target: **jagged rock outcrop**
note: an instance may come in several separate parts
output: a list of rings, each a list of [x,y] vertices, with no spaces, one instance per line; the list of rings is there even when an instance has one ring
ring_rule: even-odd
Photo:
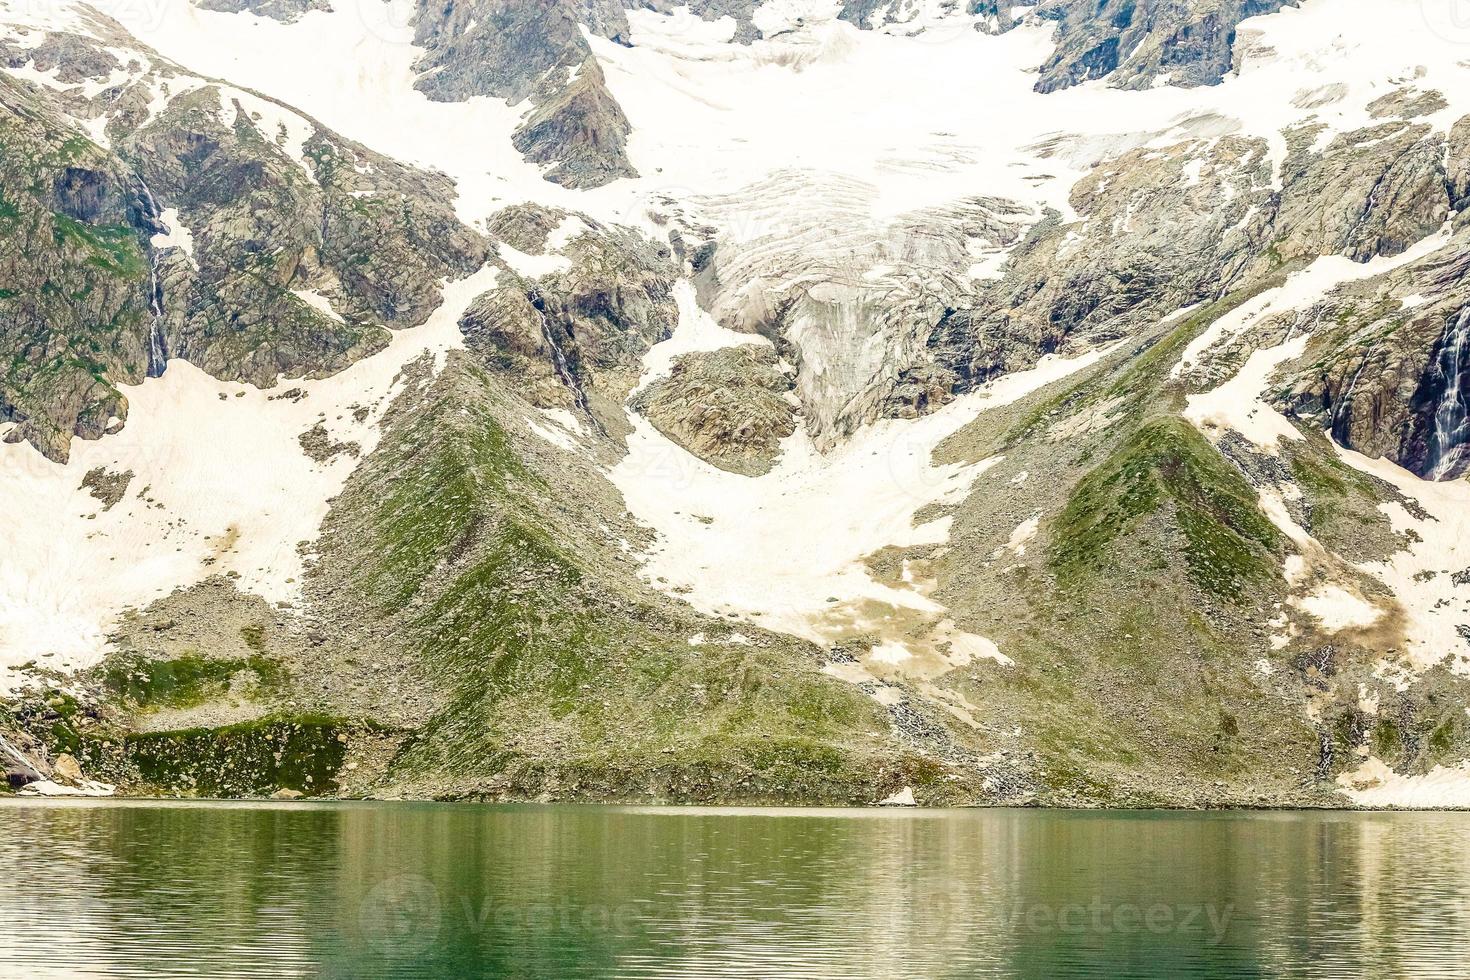
[[[602,71],[595,58],[590,56],[576,69],[569,83],[533,110],[513,138],[514,145],[528,160],[549,166],[543,175],[547,180],[573,188],[599,187],[619,178],[638,176],[624,153],[631,127],[621,107],[608,91]]]
[[[637,394],[629,406],[649,419],[661,432],[693,454],[721,468],[750,477],[768,473],[780,454],[780,442],[795,431],[797,422],[792,380],[771,345],[751,343],[709,352],[686,354],[675,361],[668,377],[656,381]]]
[[[1310,149],[1319,131],[1310,127],[1289,134],[1290,152],[1282,168],[1283,189],[1275,218],[1278,251],[1286,258],[1342,253],[1360,262],[1377,255],[1395,255],[1442,225],[1450,209],[1445,169],[1446,141],[1423,124],[1389,122],[1337,135],[1318,153]]]
[[[186,358],[217,377],[271,386],[279,376],[317,376],[338,370],[387,343],[387,328],[418,325],[439,305],[439,281],[462,276],[483,264],[487,243],[453,214],[453,184],[370,152],[284,107],[238,88],[193,78],[154,54],[131,61],[132,79],[87,98],[84,85],[61,92],[4,79],[4,97],[18,150],[6,188],[42,188],[28,217],[16,199],[15,265],[12,321],[5,330],[13,364],[0,396],[6,417],[17,423],[7,438],[31,440],[53,458],[65,458],[72,434],[93,438],[126,416],[126,401],[112,384],[137,382],[173,357]],[[69,71],[112,77],[124,48],[76,34],[52,34],[34,48],[10,55],[35,68],[49,57],[62,58]],[[104,133],[111,149],[102,149],[66,117],[85,119]],[[98,32],[120,45],[117,25],[102,24]],[[66,295],[66,310],[41,311]]]
[[[92,144],[8,76],[0,76],[0,364],[0,422],[14,423],[5,436],[8,441],[29,441],[51,459],[66,460],[73,435],[96,439],[126,414],[127,401],[114,384],[140,382],[146,370],[152,317],[148,240],[156,224],[135,177],[117,158]]]
[[[75,85],[90,79],[103,78],[121,67],[121,63],[113,53],[96,45],[91,39],[64,32],[47,33],[39,44],[29,50],[13,49],[7,51],[7,66],[20,67],[29,63],[40,73],[55,73],[55,80],[64,85]]]
[[[1057,21],[1057,46],[1042,68],[1035,90],[1046,93],[1104,77],[1119,88],[1145,89],[1162,79],[1179,86],[1216,85],[1231,68],[1237,25],[1246,18],[1297,5],[1294,0],[1054,0],[1040,4],[1037,15]]]
[[[1000,372],[1029,366],[1041,352],[1063,348],[1076,337],[1094,345],[1131,334],[1179,307],[1213,299],[1280,269],[1303,265],[1324,254],[1342,254],[1358,262],[1397,254],[1441,227],[1464,193],[1464,126],[1457,126],[1449,139],[1410,122],[1389,122],[1338,135],[1318,149],[1314,127],[1288,133],[1288,157],[1275,175],[1263,142],[1233,137],[1128,153],[1100,166],[1076,185],[1071,196],[1077,222],[1043,222],[1011,253],[1005,276],[989,286],[975,305],[956,309],[939,320],[928,337],[933,360],[912,370],[942,402],[945,390],[966,391]],[[1417,356],[1428,359],[1433,342],[1424,345]],[[1413,460],[1418,451],[1406,450],[1402,458]]]
[[[192,254],[170,253],[165,278],[169,352],[192,360],[212,374],[268,386],[281,374],[295,376],[335,371],[386,343],[385,326],[417,326],[439,304],[438,280],[463,276],[484,261],[485,243],[453,217],[447,184],[377,156],[269,103],[209,85],[180,96],[141,129],[113,140],[160,202],[173,206],[193,239]],[[332,306],[311,302],[303,293],[320,296]]]
[[[535,277],[504,268],[496,288],[476,298],[459,322],[468,346],[486,365],[515,379],[529,401],[541,407],[572,408],[613,419],[621,415],[621,403],[641,372],[641,358],[653,345],[670,336],[679,316],[672,290],[677,274],[669,247],[651,242],[636,232],[583,220],[584,229],[560,249],[565,267]],[[495,218],[491,225],[529,246],[539,237],[544,248],[548,213],[521,207]]]
[[[513,248],[529,255],[542,255],[546,250],[549,237],[559,228],[567,216],[564,211],[532,204],[520,204],[502,209],[492,216],[487,224],[487,231],[493,239],[507,243]]]
[[[1161,151],[1133,151],[1099,167],[1076,185],[1071,200],[1079,220],[1065,226],[1053,219],[1039,226],[1012,254],[1005,277],[990,284],[977,305],[953,311],[937,322],[928,341],[937,375],[931,383],[942,391],[945,373],[956,390],[969,390],[1004,371],[1030,366],[1041,353],[1062,348],[1074,337],[1086,336],[1089,343],[1106,343],[1178,308],[1227,290],[1232,282],[1262,271],[1268,261],[1262,254],[1267,232],[1259,207],[1268,201],[1269,165],[1264,160],[1264,146],[1256,141],[1225,137],[1200,154],[1201,146],[1185,142]]]
[[[1458,477],[1470,463],[1463,455],[1466,442],[1465,411],[1470,373],[1470,292],[1465,288],[1470,271],[1470,241],[1462,230],[1450,247],[1402,272],[1343,292],[1307,315],[1308,321],[1322,324],[1287,387],[1276,400],[1282,410],[1329,430],[1337,442],[1373,458],[1384,457],[1423,477],[1438,479]]]
[[[316,10],[331,10],[330,0],[191,0],[200,9],[222,12],[237,13],[244,12],[289,23],[298,19],[305,13]]]
[[[625,152],[630,125],[610,91],[582,31],[582,23],[593,25],[602,35],[617,39],[627,34],[627,23],[618,5],[590,0],[554,0],[530,5],[519,0],[486,0],[446,5],[421,1],[415,21],[415,43],[425,51],[419,62],[418,88],[436,101],[462,101],[479,95],[500,98],[513,105],[528,101],[534,107],[512,138],[516,146],[528,159],[547,166],[546,179],[572,187],[594,187],[637,174]]]

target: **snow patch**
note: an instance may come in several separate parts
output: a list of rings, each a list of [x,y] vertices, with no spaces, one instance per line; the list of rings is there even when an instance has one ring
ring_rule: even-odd
[[[183,223],[177,208],[166,208],[159,216],[159,220],[165,227],[166,231],[152,235],[150,242],[154,249],[180,248],[193,264],[194,260],[194,241],[192,231]]]
[[[880,801],[877,805],[884,806],[912,807],[917,805],[912,788],[905,785],[904,788]]]
[[[878,641],[867,668],[881,675],[884,665],[938,673],[975,658],[1004,659],[989,641],[956,631],[943,606],[905,584],[889,585],[875,579],[864,560],[882,549],[944,544],[952,518],[942,517],[917,525],[914,516],[928,506],[962,501],[980,475],[1000,460],[993,458],[970,464],[936,464],[932,456],[938,444],[988,410],[1007,404],[1095,362],[1107,352],[1098,350],[1069,361],[1049,354],[1032,370],[1008,375],[922,419],[875,422],[824,456],[802,428],[785,441],[781,458],[771,472],[756,479],[730,473],[700,460],[662,435],[644,418],[632,413],[627,456],[608,474],[633,515],[659,533],[645,559],[644,578],[709,614],[759,620],[760,625],[827,645],[869,635]],[[750,339],[715,327],[693,303],[692,286],[679,284],[681,320],[672,339],[656,346],[646,358],[645,382],[667,368],[671,352]]]
[[[543,425],[531,419],[527,419],[527,425],[531,432],[551,444],[561,449],[572,452],[582,452],[583,448],[578,439],[587,435],[587,431],[579,418],[567,409],[539,409],[540,413],[550,425]]]
[[[342,317],[336,312],[329,299],[321,294],[312,290],[297,289],[292,290],[292,294],[325,317],[339,323],[344,322]]]
[[[1281,364],[1301,356],[1309,338],[1304,334],[1275,347],[1255,351],[1237,374],[1228,381],[1208,393],[1189,396],[1184,415],[1200,429],[1217,437],[1226,430],[1237,431],[1262,450],[1275,455],[1277,440],[1300,441],[1303,437],[1286,418],[1265,402],[1262,396],[1272,375]]]
[[[498,247],[497,254],[517,274],[533,279],[570,270],[572,266],[571,260],[567,257],[555,254],[532,255],[519,251],[507,243],[501,242]]]
[[[1038,530],[1042,514],[1038,512],[1018,525],[1011,533],[1005,546],[995,553],[997,558],[1007,550],[1018,556],[1023,556],[1026,552],[1027,545],[1035,536]]]
[[[1370,757],[1355,770],[1341,774],[1337,780],[1341,792],[1356,805],[1373,808],[1395,807],[1421,809],[1462,808],[1470,807],[1470,760],[1453,767],[1437,766],[1424,775],[1407,776],[1395,772],[1377,757]]]
[[[1387,585],[1405,614],[1404,661],[1416,673],[1444,660],[1454,672],[1470,676],[1470,642],[1461,630],[1470,630],[1470,583],[1456,583],[1455,574],[1470,569],[1470,481],[1427,481],[1385,459],[1372,459],[1333,443],[1339,458],[1354,468],[1382,479],[1419,504],[1415,513],[1396,501],[1380,505],[1396,533],[1414,533],[1407,547],[1383,561],[1362,563],[1357,567]]]
[[[1331,584],[1322,586],[1307,596],[1292,600],[1292,604],[1317,619],[1321,628],[1328,633],[1367,628],[1382,619],[1384,611],[1358,595],[1340,586]]]
[[[18,791],[18,795],[25,796],[60,797],[109,797],[115,794],[115,787],[109,784],[88,780],[82,780],[76,786],[66,785],[43,779],[28,784]]]

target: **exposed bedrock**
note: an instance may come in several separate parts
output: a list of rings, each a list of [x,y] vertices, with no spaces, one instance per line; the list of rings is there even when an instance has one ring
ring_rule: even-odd
[[[780,454],[780,442],[796,430],[796,411],[792,380],[772,347],[764,344],[743,344],[735,347],[686,355],[675,361],[669,376],[650,385],[636,396],[631,406],[648,418],[661,432],[692,453],[720,468],[752,477],[768,472]]]

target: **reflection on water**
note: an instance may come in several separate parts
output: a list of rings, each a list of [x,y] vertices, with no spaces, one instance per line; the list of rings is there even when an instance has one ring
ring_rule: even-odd
[[[1116,814],[1033,811],[808,811],[386,805],[282,806],[8,802],[0,805],[0,925],[10,937],[0,976],[70,976],[583,977],[1107,977],[1270,976],[1464,977],[1470,974],[1470,814]]]

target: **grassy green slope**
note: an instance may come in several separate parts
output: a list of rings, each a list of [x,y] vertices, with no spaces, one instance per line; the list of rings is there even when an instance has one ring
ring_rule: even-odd
[[[906,783],[938,781],[944,767],[895,747],[884,710],[856,688],[820,674],[814,648],[765,634],[741,643],[724,626],[642,587],[614,543],[599,535],[589,462],[543,474],[519,455],[505,426],[514,425],[512,401],[467,356],[453,355],[448,370],[396,408],[382,445],[355,475],[329,521],[320,576],[338,596],[350,596],[381,642],[395,646],[420,669],[442,700],[393,761],[391,781],[401,791],[432,795],[572,795],[612,798],[862,801]]]

